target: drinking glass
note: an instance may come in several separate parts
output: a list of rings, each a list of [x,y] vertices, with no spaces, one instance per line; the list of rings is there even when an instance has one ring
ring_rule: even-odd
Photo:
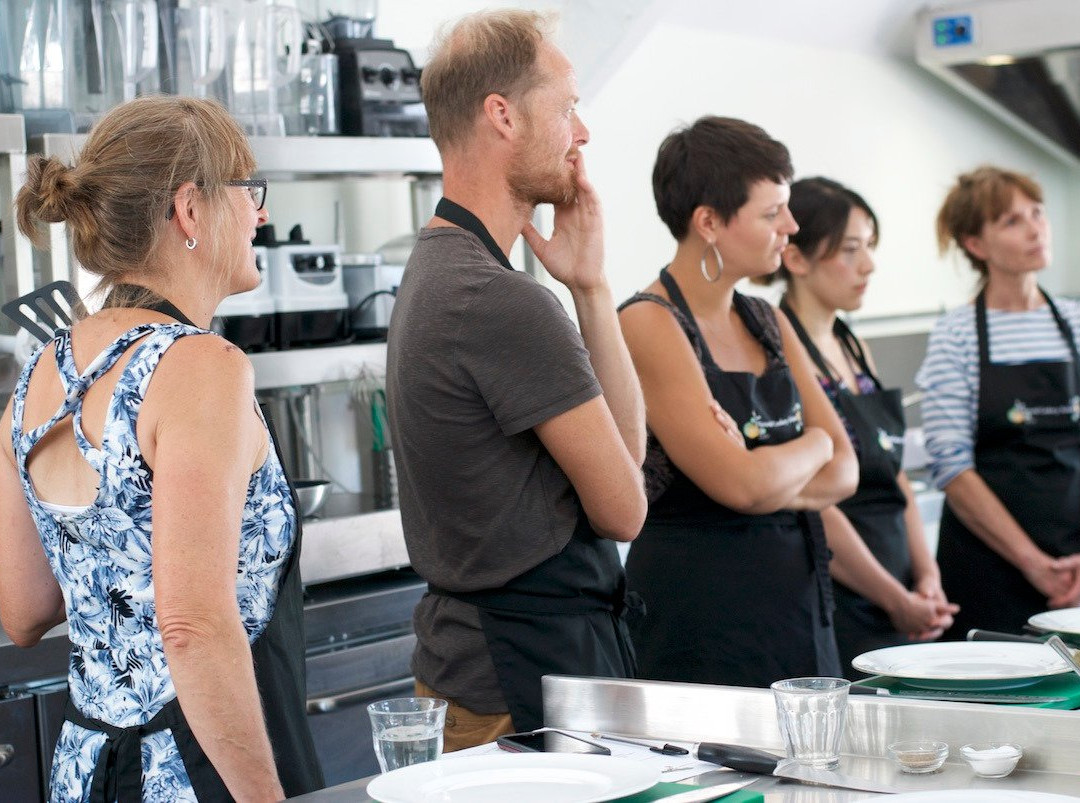
[[[409,697],[378,701],[367,706],[372,725],[375,751],[382,773],[410,765],[438,759],[442,751],[444,726],[447,708],[446,700],[421,697]]]
[[[850,682],[841,678],[807,677],[776,681],[771,685],[776,705],[779,728],[785,743],[787,756],[801,765],[818,769],[833,769],[838,765]]]

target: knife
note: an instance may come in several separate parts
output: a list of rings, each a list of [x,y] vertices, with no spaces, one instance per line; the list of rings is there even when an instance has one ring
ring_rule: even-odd
[[[685,792],[662,798],[660,803],[703,803],[725,797],[755,782],[758,779],[750,779],[731,782],[703,788],[696,788]]]
[[[1017,694],[1006,692],[990,692],[982,693],[966,691],[906,689],[900,690],[853,685],[849,689],[850,693],[938,701],[1003,704],[1032,705],[1065,702],[1069,698],[1062,696],[1048,696]]]
[[[792,759],[782,759],[771,753],[743,746],[718,743],[699,743],[691,753],[700,760],[721,765],[739,771],[785,778],[811,784],[873,792],[881,794],[891,794],[900,791],[895,787],[869,779],[850,776],[831,770],[820,770],[803,767]]]

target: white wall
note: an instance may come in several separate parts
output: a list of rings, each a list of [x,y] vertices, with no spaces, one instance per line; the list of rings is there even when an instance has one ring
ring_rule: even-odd
[[[605,203],[609,277],[619,300],[651,281],[675,248],[655,213],[649,177],[659,142],[674,127],[708,113],[740,117],[759,124],[791,149],[797,176],[823,174],[843,181],[862,193],[877,211],[883,227],[876,274],[862,316],[932,311],[964,302],[972,286],[972,274],[963,261],[938,257],[932,221],[949,184],[958,172],[990,162],[1032,174],[1044,185],[1055,238],[1055,261],[1043,281],[1058,292],[1080,292],[1080,237],[1069,224],[1080,212],[1080,170],[1052,158],[912,63],[909,24],[918,4],[912,0],[867,0],[859,4],[862,17],[853,21],[849,3],[778,0],[758,10],[727,0],[632,1],[641,13],[635,23],[617,0],[566,0],[561,3],[510,2],[519,7],[561,6],[563,24],[560,38],[579,69],[584,98],[580,111],[593,136],[585,151],[589,172]],[[411,50],[421,64],[437,24],[488,5],[466,0],[382,2],[375,32]],[[588,52],[590,40],[601,54]]]
[[[1045,154],[930,75],[893,57],[804,46],[665,23],[657,24],[582,112],[593,136],[586,151],[590,174],[605,200],[609,270],[619,298],[650,281],[674,250],[673,242],[656,216],[649,179],[658,144],[673,127],[708,113],[740,117],[759,124],[790,148],[797,176],[823,174],[845,182],[862,193],[877,212],[882,226],[877,272],[865,301],[864,316],[934,310],[959,303],[968,296],[972,275],[966,264],[938,258],[932,222],[948,185],[958,172],[988,161],[1033,174],[1044,186],[1055,235],[1056,265],[1047,272],[1045,282],[1059,291],[1080,289],[1080,274],[1065,267],[1077,263],[1080,240],[1068,224],[1078,212],[1080,172]]]

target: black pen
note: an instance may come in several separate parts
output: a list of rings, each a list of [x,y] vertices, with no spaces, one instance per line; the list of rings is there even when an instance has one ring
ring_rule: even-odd
[[[594,732],[590,735],[594,738],[625,743],[638,746],[647,747],[652,751],[664,755],[672,756],[679,755],[688,755],[690,751],[682,747],[666,743],[662,747],[654,745],[648,742]]]

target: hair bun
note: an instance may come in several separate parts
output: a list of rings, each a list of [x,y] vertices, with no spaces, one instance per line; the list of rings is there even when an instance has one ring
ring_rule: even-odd
[[[27,177],[27,187],[36,198],[37,204],[36,216],[43,221],[51,223],[66,221],[70,216],[70,203],[76,187],[76,182],[73,168],[54,157],[36,157],[30,161]]]

